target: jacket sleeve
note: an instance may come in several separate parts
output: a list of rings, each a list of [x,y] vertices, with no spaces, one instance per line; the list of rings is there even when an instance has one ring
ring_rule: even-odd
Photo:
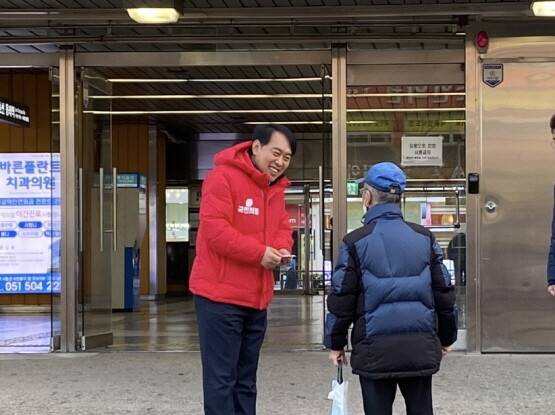
[[[223,173],[213,170],[208,174],[203,183],[202,190],[200,213],[200,229],[210,248],[222,255],[237,261],[249,263],[259,263],[263,257],[266,246],[256,239],[240,232],[233,226],[233,201],[231,185]]]
[[[293,246],[292,229],[289,220],[289,215],[285,207],[285,202],[282,195],[282,198],[283,203],[279,204],[282,206],[282,211],[278,218],[279,223],[277,231],[271,246],[276,249],[285,249],[291,252]]]
[[[333,350],[342,350],[347,344],[348,329],[355,320],[357,303],[359,292],[359,285],[358,268],[354,248],[350,250],[344,239],[343,240],[335,269],[331,279],[331,292],[327,299],[328,313],[326,317],[324,339],[324,344],[326,348]]]
[[[548,256],[547,273],[547,277],[548,285],[555,285],[555,186],[554,188],[554,201],[552,221],[551,238],[550,243],[550,247]]]
[[[442,346],[450,346],[457,340],[457,320],[458,316],[455,301],[455,296],[454,287],[451,283],[451,277],[449,272],[443,263],[443,257],[441,249],[432,234],[432,257],[431,262],[432,288],[434,297],[435,309],[438,319],[438,336]]]

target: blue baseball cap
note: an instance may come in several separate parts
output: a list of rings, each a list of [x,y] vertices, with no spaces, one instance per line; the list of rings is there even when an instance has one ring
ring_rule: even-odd
[[[383,192],[395,194],[400,194],[404,192],[406,185],[406,177],[403,171],[396,165],[390,162],[382,162],[376,164],[369,169],[364,177],[357,180],[357,183],[365,183],[374,188]]]

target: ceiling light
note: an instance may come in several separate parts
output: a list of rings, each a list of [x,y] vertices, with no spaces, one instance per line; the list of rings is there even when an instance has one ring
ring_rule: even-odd
[[[433,92],[429,93],[359,93],[347,94],[347,97],[357,98],[362,97],[413,97],[436,96],[464,96],[466,92]]]
[[[151,99],[228,99],[269,99],[276,98],[282,99],[313,98],[320,98],[324,95],[326,97],[331,97],[331,94],[221,94],[199,95],[181,95],[175,94],[173,95],[89,95],[89,98],[102,100],[113,99],[130,99],[134,100]]]
[[[167,8],[162,8],[158,9],[154,8],[135,8],[133,9],[127,9],[129,16],[135,21],[139,23],[151,24],[174,23],[178,21],[179,17],[179,13],[175,9]]]
[[[273,124],[292,125],[321,125],[323,122],[321,121],[272,121]],[[267,124],[270,122],[266,121],[253,121],[249,122],[245,122],[242,124],[249,125],[260,125]],[[331,124],[331,121],[325,121],[325,123]]]
[[[106,110],[87,110],[82,112],[87,114],[108,115],[152,115],[156,114],[177,115],[196,115],[219,114],[241,114],[246,113],[269,114],[273,114],[278,113],[282,114],[287,113],[311,113],[332,112],[332,109],[323,109],[270,109],[248,110],[151,110],[153,111],[145,110],[114,111]]]
[[[275,124],[292,125],[320,125],[323,123],[332,124],[332,121],[323,121],[325,122],[319,121],[271,121]],[[347,124],[376,124],[377,121],[366,120],[368,121],[347,121]],[[245,122],[242,124],[251,125],[255,125],[268,124],[268,121],[251,121],[249,122]]]
[[[532,4],[532,10],[535,16],[546,16],[551,17],[555,16],[555,1],[533,1]]]
[[[229,83],[230,82],[259,82],[263,83],[272,82],[308,82],[315,81],[319,82],[323,79],[319,77],[306,77],[302,78],[235,78],[225,79],[221,78],[217,79],[193,79],[189,78],[185,79],[179,78],[172,78],[152,79],[148,78],[144,79],[128,79],[112,78],[106,80],[113,83],[179,83],[202,82],[212,83],[219,82]],[[327,79],[331,79],[331,77],[326,76]]]
[[[264,114],[278,114],[323,113],[331,113],[333,109],[327,108],[314,108],[312,109],[270,109],[228,110],[124,110],[120,111],[116,110],[86,110],[82,113],[102,115],[193,115],[222,114],[245,114],[249,113]],[[398,112],[412,113],[425,112],[433,113],[434,112],[462,112],[465,108],[410,108],[388,109],[380,108],[382,109],[346,109],[347,113],[375,113]]]
[[[183,12],[183,0],[157,0],[141,1],[140,3],[136,0],[124,0],[124,4],[130,17],[138,23],[151,24],[176,23]],[[144,6],[146,2],[147,6]]]
[[[61,13],[58,11],[15,11],[12,10],[8,11],[0,11],[0,15],[57,15]]]

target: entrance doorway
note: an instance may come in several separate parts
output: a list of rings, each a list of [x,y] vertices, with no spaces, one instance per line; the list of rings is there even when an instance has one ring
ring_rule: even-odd
[[[423,225],[431,230],[444,253],[445,263],[452,275],[452,282],[456,287],[460,334],[454,348],[466,348],[466,243],[464,238],[466,233],[465,126],[465,82],[463,69],[464,54],[462,49],[440,54],[423,53],[419,51],[387,52],[348,51],[346,55],[347,69],[347,154],[346,177],[349,184],[347,198],[347,231],[361,227],[362,203],[356,182],[373,164],[383,161],[390,161],[402,167],[407,177],[407,186],[401,205],[405,220]]]
[[[186,291],[188,270],[193,260],[200,198],[200,187],[206,173],[211,170],[215,153],[240,141],[250,139],[250,134],[257,124],[272,122],[288,125],[298,139],[297,153],[286,175],[293,181],[318,183],[320,173],[329,183],[330,169],[331,118],[330,73],[322,57],[329,59],[329,54],[311,54],[279,53],[281,65],[267,65],[267,53],[251,53],[245,58],[236,53],[205,54],[201,64],[194,66],[182,66],[180,54],[158,54],[144,61],[152,66],[131,67],[120,55],[112,60],[104,58],[100,62],[110,62],[110,66],[87,65],[85,69],[111,84],[111,94],[88,92],[89,105],[83,112],[92,117],[112,117],[112,165],[119,171],[136,171],[146,176],[148,185],[147,220],[158,219],[158,229],[149,223],[141,245],[140,295],[142,300],[140,309],[112,315],[115,349],[146,347],[140,339],[157,333],[159,327],[176,324],[175,331],[194,320]],[[165,236],[170,226],[174,230],[183,217],[187,219],[186,260],[174,262],[184,269],[169,271],[170,262],[166,262],[167,243],[182,245],[184,241],[166,241]],[[309,268],[304,267],[310,280],[322,265],[315,266],[314,228],[305,235],[304,229],[297,232],[299,257],[304,262],[305,257],[309,259]],[[188,195],[186,204],[166,197],[166,190],[174,193],[185,189]],[[181,340],[171,338],[175,348],[181,350],[193,341],[186,334],[189,330],[185,329]],[[141,126],[148,126],[148,145],[140,145]],[[84,55],[75,61],[91,63],[91,55]],[[158,66],[165,59],[175,60],[175,65]],[[212,62],[235,61],[235,65],[220,66]],[[311,186],[310,198],[318,197],[317,187]],[[302,290],[318,283],[315,279],[302,286]],[[91,102],[104,103],[100,108],[91,106]],[[136,159],[128,156],[137,151]],[[186,314],[185,320],[176,316]],[[171,274],[171,280],[162,277]],[[161,338],[161,347],[167,347]],[[112,278],[122,278],[114,273]]]

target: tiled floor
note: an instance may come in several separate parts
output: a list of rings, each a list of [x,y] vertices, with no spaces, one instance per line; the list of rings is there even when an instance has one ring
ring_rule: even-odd
[[[170,299],[157,303],[153,302],[145,303],[139,312],[129,313],[117,313],[113,315],[114,346],[109,346],[108,350],[127,351],[195,351],[199,349],[196,321],[192,299]],[[291,296],[277,295],[269,309],[268,329],[264,345],[266,349],[282,350],[303,349],[321,349],[323,322],[323,296],[309,296],[297,295]]]
[[[195,351],[199,349],[195,314],[191,296],[181,298],[170,298],[160,301],[143,301],[140,310],[135,312],[115,312],[112,316],[112,329],[114,336],[114,345],[97,351]],[[269,323],[264,348],[270,350],[321,350],[324,311],[322,295],[313,296],[297,295],[277,295],[269,309]],[[51,331],[51,319],[49,313],[18,313],[16,314],[3,314],[0,319],[0,353],[24,352],[31,353],[48,353]]]
[[[112,329],[114,336],[114,345],[97,351],[198,351],[198,337],[192,297],[181,297],[155,301],[143,301],[138,312],[113,312],[112,317]],[[269,350],[321,350],[324,314],[324,302],[323,295],[277,294],[268,311],[268,328],[263,348]],[[56,328],[57,322],[51,323],[50,313],[0,314],[0,353],[45,353],[50,351],[50,340],[53,323],[55,332],[60,332]],[[460,328],[464,328],[464,295],[458,294]],[[459,348],[465,348],[464,340]]]
[[[23,353],[48,353],[50,349],[51,325],[50,313],[20,313],[12,314],[2,314],[0,318],[0,353],[12,353],[16,352]]]

